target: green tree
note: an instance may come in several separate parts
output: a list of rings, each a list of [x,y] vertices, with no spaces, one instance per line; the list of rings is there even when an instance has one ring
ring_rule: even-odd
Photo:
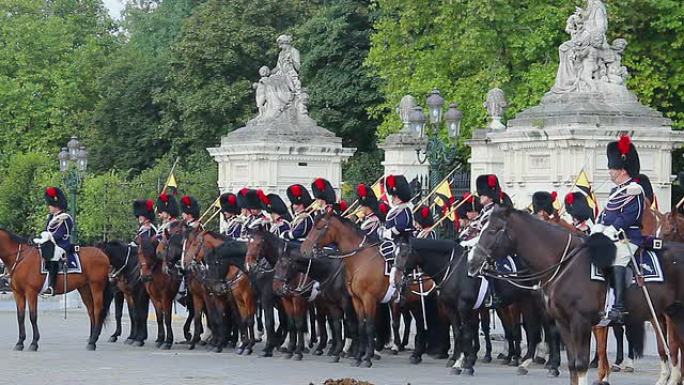
[[[355,0],[342,0],[327,3],[294,31],[296,45],[302,52],[301,76],[310,96],[309,110],[312,116],[322,126],[331,130],[343,138],[343,145],[357,147],[361,152],[375,149],[375,132],[380,120],[368,117],[368,109],[380,105],[384,100],[378,89],[380,79],[371,77],[363,64],[370,48],[370,36],[372,31],[373,15],[369,9],[369,1]]]

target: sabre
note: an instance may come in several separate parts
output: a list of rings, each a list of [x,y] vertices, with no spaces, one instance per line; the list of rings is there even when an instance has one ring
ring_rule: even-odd
[[[425,198],[423,198],[413,211],[414,213],[417,211],[417,207],[419,207],[425,203],[436,191],[437,187],[439,186],[450,178],[458,169],[459,168],[454,168],[451,172],[436,185],[435,189],[430,192]]]
[[[414,279],[418,279],[419,284],[420,294],[422,313],[423,323],[424,321],[423,328],[427,330],[426,309],[424,291],[423,284],[423,280],[421,276],[419,279],[417,273],[414,269]]]
[[[67,317],[67,298],[68,300],[67,293],[68,289],[67,282],[68,257],[66,256],[65,255],[64,268],[63,266],[64,280],[64,318],[66,321]],[[56,289],[55,287],[55,291],[56,293]]]
[[[653,304],[648,290],[644,281],[640,281],[637,277],[637,283],[641,288],[646,300],[652,317],[653,323],[656,329],[658,337],[659,337],[666,352],[667,356],[670,356],[670,351],[669,346],[655,312]],[[637,276],[643,278],[643,276],[639,267],[633,254],[631,256],[631,261],[636,270]]]

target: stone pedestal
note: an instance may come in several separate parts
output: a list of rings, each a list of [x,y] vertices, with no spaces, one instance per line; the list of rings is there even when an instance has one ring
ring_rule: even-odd
[[[428,181],[430,164],[427,159],[422,165],[417,158],[416,151],[417,148],[425,149],[425,141],[421,139],[405,127],[402,131],[388,136],[380,146],[384,151],[384,159],[383,163],[384,169],[384,175],[397,174],[404,175],[409,182],[416,178],[420,180]]]
[[[253,121],[221,138],[221,146],[207,149],[219,164],[218,186],[221,192],[234,192],[246,186],[260,188],[269,193],[277,193],[285,198],[287,187],[298,182],[309,189],[313,180],[318,177],[325,177],[339,191],[341,180],[341,163],[353,155],[355,149],[342,147],[342,140],[329,131],[316,125],[312,119],[305,115],[299,115],[296,120],[286,118],[286,114],[283,119],[261,122]]]
[[[579,172],[584,168],[588,174],[600,204],[607,198],[609,190],[613,187],[608,174],[606,152],[606,143],[616,140],[622,134],[630,135],[640,156],[641,172],[649,176],[663,213],[670,210],[671,187],[671,151],[684,141],[684,133],[671,130],[671,122],[657,111],[639,103],[635,96],[625,88],[621,87],[607,92],[585,93],[547,94],[539,105],[523,111],[510,121],[506,130],[477,130],[469,143],[472,148],[471,158],[472,188],[475,189],[475,178],[482,173],[493,173],[499,176],[504,190],[511,196],[517,207],[526,207],[531,201],[532,194],[539,190],[556,190],[561,197],[570,191]]]

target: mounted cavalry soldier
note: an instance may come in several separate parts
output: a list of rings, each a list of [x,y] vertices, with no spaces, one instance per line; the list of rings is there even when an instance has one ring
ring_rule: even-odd
[[[232,193],[224,193],[219,198],[221,208],[221,212],[226,223],[226,227],[225,234],[231,238],[235,239],[239,238],[243,222],[242,221],[243,219],[240,215],[240,209],[238,205],[238,199],[236,195]]]
[[[472,239],[473,236],[470,233],[475,230],[468,225],[476,221],[483,207],[478,198],[469,192],[464,194],[461,202],[458,202],[459,206],[456,211],[461,231],[459,234],[459,239],[464,240]]]
[[[153,238],[157,233],[157,229],[154,225],[154,219],[155,215],[154,210],[154,202],[151,198],[146,200],[137,200],[133,202],[133,214],[137,219],[140,226],[136,235],[144,240]]]
[[[322,178],[318,178],[314,180],[311,186],[312,191],[315,199],[314,205],[314,211],[311,215],[315,216],[320,213],[325,213],[326,207],[330,206],[335,208],[336,201],[336,194],[334,189],[328,180]]]
[[[586,195],[581,192],[572,192],[567,194],[564,200],[566,212],[572,217],[573,224],[577,230],[588,235],[590,233],[591,227],[595,224],[594,211],[589,205]]]
[[[415,212],[414,217],[415,228],[414,232],[414,236],[418,238],[431,239],[437,239],[436,233],[433,228],[435,224],[434,218],[429,206],[423,205]]]
[[[615,242],[616,248],[616,255],[612,270],[612,278],[615,294],[615,303],[607,314],[606,320],[614,324],[622,324],[625,310],[624,297],[627,285],[626,278],[626,269],[633,255],[643,243],[641,229],[645,198],[643,188],[632,179],[639,175],[640,165],[638,153],[629,136],[624,135],[617,142],[612,142],[607,145],[608,168],[611,180],[617,185],[611,191],[603,211],[599,216],[597,224],[592,227],[591,233],[602,233]]]
[[[398,242],[407,242],[412,235],[414,229],[413,222],[412,205],[409,203],[412,197],[412,193],[409,184],[403,175],[389,175],[385,180],[386,190],[391,199],[390,204],[391,208],[386,217],[385,222],[385,226],[378,229],[378,232],[381,238],[387,240],[381,244],[381,253],[387,259],[391,259],[395,257],[396,246]]]
[[[273,234],[279,237],[284,237],[284,234],[290,231],[291,227],[290,226],[291,216],[285,202],[281,199],[279,195],[271,193],[266,196],[267,200],[264,207],[266,211],[270,214],[270,226],[269,231]]]
[[[546,191],[536,191],[532,196],[532,214],[536,216],[545,221],[552,220],[558,218],[558,212],[554,206],[557,196],[556,192],[550,193]]]
[[[181,204],[182,218],[185,224],[189,227],[194,229],[200,226],[199,218],[200,216],[200,207],[196,199],[188,195],[184,195],[180,200]]]
[[[468,228],[462,233],[466,238],[462,238],[462,246],[467,247],[473,247],[477,242],[481,231],[487,224],[492,211],[497,204],[510,205],[510,198],[505,194],[501,190],[498,179],[496,175],[490,174],[478,176],[476,180],[476,188],[482,208],[477,218],[469,224]]]
[[[158,215],[161,221],[161,224],[157,230],[157,236],[160,238],[164,236],[164,231],[173,223],[177,222],[177,218],[179,214],[179,209],[176,201],[173,196],[163,192],[157,199],[156,204]]]
[[[362,221],[360,225],[361,230],[365,233],[367,237],[378,237],[378,229],[382,226],[382,222],[377,214],[379,207],[379,202],[373,190],[362,183],[357,186],[357,195],[360,208],[356,214],[361,216]]]
[[[282,233],[282,238],[291,241],[303,242],[306,237],[313,227],[314,222],[311,213],[306,210],[313,202],[313,200],[304,186],[300,184],[295,184],[288,187],[287,191],[287,195],[294,213],[295,217],[291,224],[291,230]]]
[[[267,231],[267,218],[264,216],[263,211],[264,204],[262,200],[266,198],[266,195],[261,190],[249,189],[244,189],[240,191],[244,198],[243,204],[247,215],[245,222],[242,228],[241,239],[248,239],[248,230],[261,229]]]
[[[72,217],[66,212],[68,205],[65,194],[58,187],[48,187],[45,191],[45,198],[49,212],[45,231],[41,233],[39,238],[34,239],[34,243],[39,244],[41,255],[44,258],[46,269],[48,273],[48,286],[41,294],[47,296],[55,296],[55,285],[59,267],[60,260],[66,260],[68,253],[73,252],[73,246],[70,238],[74,228],[74,222]]]

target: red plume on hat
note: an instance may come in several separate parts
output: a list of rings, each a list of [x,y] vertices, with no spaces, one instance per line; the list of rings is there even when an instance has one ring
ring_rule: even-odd
[[[57,192],[56,188],[52,187],[48,187],[46,190],[46,194],[50,197],[52,198],[56,198],[57,196]]]
[[[382,214],[386,214],[389,212],[389,208],[390,209],[388,204],[384,202],[381,202],[379,205],[379,210]]]
[[[146,202],[146,207],[148,211],[153,211],[154,207],[154,201],[151,199],[147,199]]]
[[[367,188],[365,184],[362,183],[357,186],[357,195],[360,197],[366,197],[367,195]]]
[[[552,201],[553,202],[557,200],[558,194],[556,191],[552,191],[551,193],[551,197]]]
[[[631,144],[631,139],[628,135],[625,135],[621,136],[617,144],[618,149],[624,159],[626,157],[630,150]]]
[[[292,195],[296,197],[301,197],[302,193],[301,187],[298,185],[292,185],[290,190],[291,190]]]
[[[387,184],[390,188],[394,189],[396,185],[396,181],[394,175],[389,175],[387,178]]]
[[[326,189],[326,185],[325,180],[321,178],[317,178],[314,182],[315,187],[319,190],[322,191],[323,191]]]
[[[428,218],[430,215],[430,208],[426,206],[424,206],[421,210],[421,216],[424,218]]]
[[[164,202],[168,202],[169,198],[167,193],[164,192],[160,194],[159,199]]]
[[[487,179],[488,186],[491,188],[495,188],[497,185],[498,181],[496,176],[494,175],[489,175]]]
[[[345,212],[347,210],[348,206],[347,200],[341,199],[339,203],[339,205],[340,211]]]
[[[575,195],[571,192],[565,196],[565,204],[568,205],[573,205],[575,200]]]
[[[191,205],[191,201],[189,196],[188,195],[184,195],[181,199],[182,203],[186,206],[190,206]]]
[[[238,205],[237,204],[237,199],[235,195],[229,195],[228,198],[228,203],[232,206]]]
[[[258,191],[257,189],[257,194],[259,198],[259,199],[263,204],[267,206],[270,205],[270,200],[264,192],[260,189]]]

